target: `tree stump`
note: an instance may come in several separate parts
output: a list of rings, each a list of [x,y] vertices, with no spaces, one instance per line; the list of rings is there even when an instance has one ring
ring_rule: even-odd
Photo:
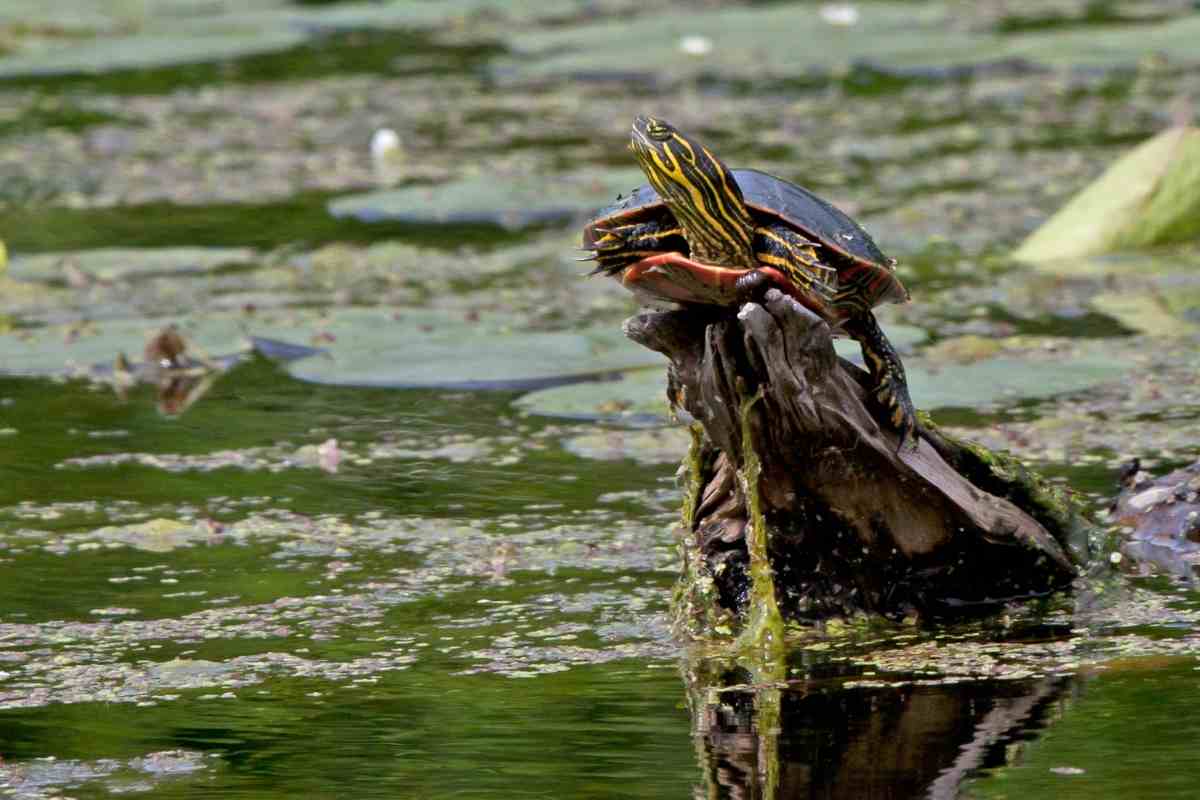
[[[1015,461],[945,437],[925,422],[916,449],[899,449],[898,435],[878,421],[865,371],[835,355],[830,326],[788,296],[771,289],[762,302],[727,308],[689,306],[678,310],[642,313],[624,323],[627,337],[668,357],[668,399],[695,420],[684,509],[684,574],[677,598],[677,618],[692,634],[723,630],[733,616],[744,616],[760,640],[780,639],[779,619],[812,621],[864,612],[894,616],[937,616],[995,608],[998,603],[1044,595],[1071,585],[1081,557],[1067,542],[1082,526],[1064,497],[1027,474]]]

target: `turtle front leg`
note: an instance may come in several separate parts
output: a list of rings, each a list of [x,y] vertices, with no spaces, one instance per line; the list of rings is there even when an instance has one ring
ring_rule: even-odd
[[[900,448],[908,447],[915,449],[919,443],[915,408],[910,397],[903,365],[896,351],[882,330],[871,312],[865,311],[846,320],[842,328],[859,343],[865,361],[869,369],[874,387],[873,394],[876,401],[887,413],[889,424],[900,433]]]
[[[815,294],[807,289],[799,287],[779,270],[773,267],[759,267],[741,274],[734,283],[735,298],[737,303],[754,302],[762,303],[768,290],[774,288],[789,296],[831,324],[835,323],[836,319],[830,317],[830,308],[823,295]]]
[[[735,280],[735,290],[739,298],[750,300],[761,298],[769,288],[779,286],[781,282],[773,276],[761,269],[754,269],[746,272]]]

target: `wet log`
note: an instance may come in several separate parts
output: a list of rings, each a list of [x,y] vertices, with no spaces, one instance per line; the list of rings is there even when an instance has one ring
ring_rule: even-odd
[[[772,289],[761,303],[747,303],[736,309],[694,307],[641,314],[625,322],[626,336],[669,357],[668,390],[672,404],[695,419],[684,519],[685,568],[676,617],[693,633],[719,629],[747,611],[760,636],[777,637],[782,631],[761,629],[767,618],[809,621],[864,612],[895,616],[938,616],[994,607],[998,603],[1044,595],[1068,586],[1076,574],[1080,555],[1067,545],[1079,522],[1061,495],[1045,487],[1013,461],[942,435],[925,419],[916,449],[903,448],[874,405],[865,371],[835,355],[830,326],[792,299]]]

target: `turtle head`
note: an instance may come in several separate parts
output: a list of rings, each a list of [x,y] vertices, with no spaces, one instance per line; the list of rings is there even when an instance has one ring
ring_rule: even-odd
[[[662,120],[640,115],[633,123],[630,145],[650,183],[663,199],[683,229],[693,258],[717,265],[732,267],[753,267],[756,263],[753,246],[755,224],[745,203],[742,192],[728,167],[699,142]]]

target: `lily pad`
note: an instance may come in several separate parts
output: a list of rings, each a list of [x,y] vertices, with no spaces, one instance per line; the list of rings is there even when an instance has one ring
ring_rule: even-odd
[[[581,0],[521,1],[498,6],[485,0],[449,0],[442,2],[347,3],[328,8],[299,8],[286,0],[250,0],[234,4],[215,4],[198,0],[142,0],[135,4],[113,0],[63,4],[13,0],[0,10],[0,23],[12,22],[21,34],[13,39],[17,50],[0,59],[0,77],[86,73],[94,74],[123,69],[160,67],[220,60],[281,51],[304,43],[321,34],[339,30],[440,29],[473,18],[514,25],[549,18],[561,18],[582,12],[588,5]]]
[[[298,379],[339,385],[481,389],[515,389],[540,387],[631,368],[663,364],[663,357],[625,340],[617,325],[605,324],[581,330],[533,331],[514,328],[512,316],[503,313],[406,308],[402,309],[344,309],[322,317],[299,315],[289,324],[254,324],[254,334],[295,343],[320,345],[329,355],[293,361],[287,368]]]
[[[1056,276],[1068,275],[1072,276],[1106,278],[1110,276],[1168,276],[1172,274],[1200,274],[1200,251],[1192,247],[1170,247],[1146,251],[1127,251],[1077,257],[1057,258],[1051,261],[1035,261],[1028,264],[1040,272]]]
[[[1189,291],[1168,293],[1162,292],[1107,292],[1094,297],[1091,302],[1094,308],[1118,320],[1128,328],[1155,336],[1185,336],[1196,332],[1200,327],[1200,316],[1193,321],[1186,318],[1189,313],[1196,314],[1200,309],[1200,288],[1192,287]]]
[[[568,27],[526,30],[508,40],[515,56],[497,62],[496,77],[515,81],[581,77],[622,78],[639,77],[653,82],[686,80],[709,74],[742,79],[785,78],[834,72],[862,62],[903,73],[921,73],[1021,58],[1048,65],[1133,66],[1151,53],[1187,60],[1194,59],[1200,19],[1184,16],[1154,24],[1085,30],[1053,29],[1031,31],[1016,37],[974,29],[945,4],[880,3],[861,4],[854,25],[831,24],[808,3],[787,3],[698,11],[669,11],[641,16],[634,26],[623,20]]]
[[[160,33],[143,33],[135,35],[77,40],[58,40],[43,48],[27,50],[0,58],[0,78],[35,75],[92,74],[124,69],[148,68],[235,58],[282,50],[302,44],[308,37],[301,31],[282,28],[273,30],[250,30]]]
[[[86,321],[28,329],[18,329],[0,335],[0,374],[41,375],[91,373],[94,365],[112,364],[118,354],[123,353],[135,361],[139,360],[148,339],[172,322],[176,323],[193,352],[203,352],[216,356],[245,350],[247,343],[240,326],[241,315],[217,314],[194,320],[166,319],[110,320]]]
[[[631,422],[666,421],[669,415],[666,394],[666,369],[639,369],[623,373],[618,380],[580,383],[540,390],[523,396],[516,401],[517,406],[534,413],[551,416]]]
[[[1021,261],[1050,262],[1122,250],[1143,248],[1200,238],[1200,129],[1188,126],[1169,129],[1147,141],[1117,161],[1103,174],[1071,200],[1027,239],[1013,255]]]
[[[901,324],[890,324],[881,318],[880,323],[893,347],[902,354],[907,353],[927,338],[925,330],[916,326]],[[861,349],[856,341],[846,338],[839,338],[834,340],[834,346],[839,356],[862,364]]]
[[[933,60],[952,62],[984,57],[990,38],[949,27],[945,7],[875,2],[864,8],[856,25],[842,28],[823,21],[810,4],[793,3],[756,8],[728,8],[698,12],[691,10],[646,14],[634,26],[623,20],[545,30],[529,30],[511,38],[510,46],[518,55],[498,63],[496,71],[499,78],[538,79],[553,76],[628,77],[632,74],[652,79],[678,80],[709,73],[730,77],[793,77],[813,68],[826,70],[864,59],[927,65]]]
[[[1035,34],[1008,38],[1007,57],[1022,58],[1050,65],[1098,66],[1135,65],[1149,57],[1178,59],[1187,62],[1195,62],[1196,42],[1200,40],[1200,16],[1185,14],[1153,24],[1050,30]]]
[[[609,171],[587,170],[569,174],[515,175],[481,174],[433,186],[411,186],[394,190],[347,196],[329,203],[330,213],[340,217],[352,217],[366,222],[395,221],[414,223],[494,224],[513,230],[537,224],[561,223],[591,212],[611,202],[618,195],[644,183],[644,175],[635,169]]]
[[[170,274],[180,275],[204,273],[226,265],[250,262],[256,255],[250,248],[221,248],[179,247],[175,248],[150,249],[116,248],[19,256],[11,259],[11,274],[14,278],[39,281],[60,279],[69,265],[99,280],[114,280]]]
[[[317,31],[343,30],[414,29],[436,29],[459,25],[466,22],[518,25],[553,19],[564,19],[594,10],[595,4],[586,0],[507,0],[503,4],[490,0],[420,0],[391,0],[391,2],[342,2],[325,7],[297,8],[293,5],[287,9],[286,19],[291,25]],[[283,15],[268,13],[260,15],[269,20]],[[238,14],[234,18],[244,18],[248,15]]]
[[[970,407],[1004,404],[1020,399],[1042,397],[1077,391],[1101,383],[1118,379],[1127,374],[1132,367],[1120,359],[1095,357],[1073,358],[1069,360],[1041,361],[1011,356],[1002,356],[969,363],[952,363],[936,370],[917,360],[905,365],[912,399],[919,408]],[[669,413],[666,401],[665,370],[638,370],[625,373],[619,381],[581,383],[533,392],[519,399],[516,404],[530,412],[552,416],[598,419],[608,422],[641,425],[654,420],[666,423]],[[844,347],[856,347],[853,342],[838,341],[838,351],[845,356]]]
[[[1003,356],[967,364],[951,364],[936,370],[919,363],[905,365],[913,402],[921,409],[952,407],[977,408],[983,406],[1002,405],[1019,399],[1045,397],[1079,391],[1098,384],[1119,379],[1128,374],[1132,365],[1113,358],[1089,357],[1066,360],[1036,361],[1017,357]]]

